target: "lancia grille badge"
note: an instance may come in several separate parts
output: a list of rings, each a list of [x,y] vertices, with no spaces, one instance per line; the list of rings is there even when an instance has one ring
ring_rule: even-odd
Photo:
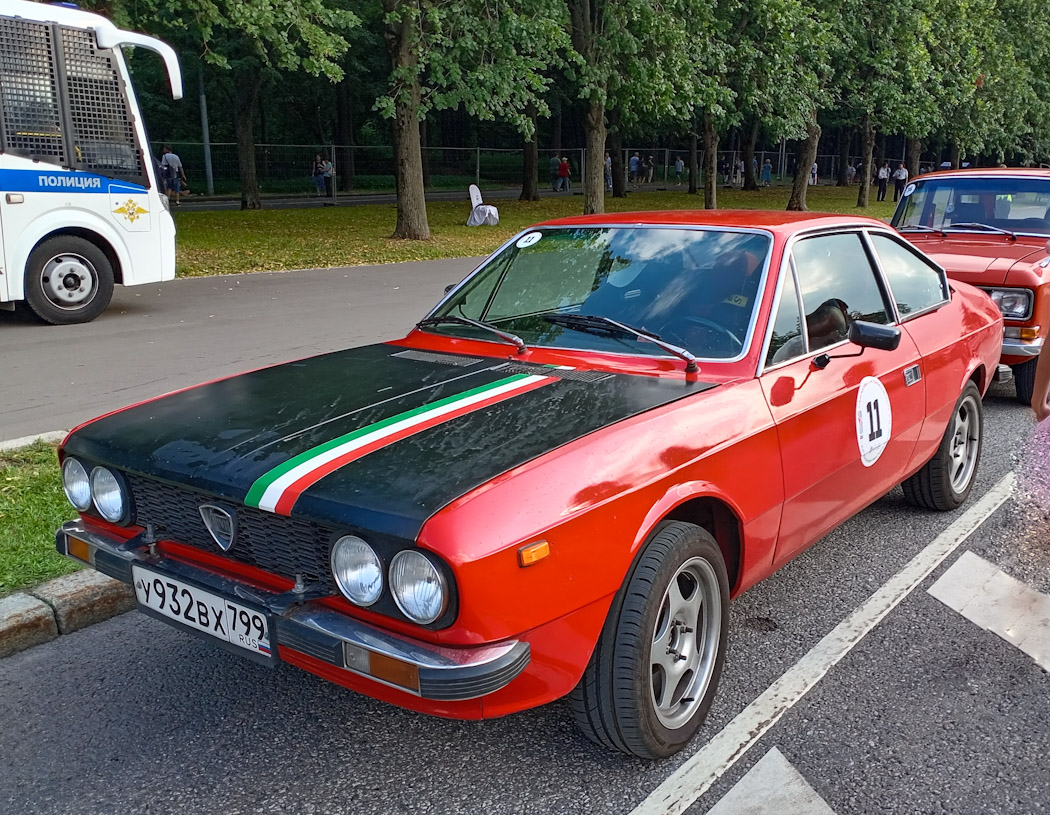
[[[229,551],[233,544],[235,536],[235,524],[234,519],[230,512],[216,505],[205,504],[200,506],[199,511],[206,527],[211,536],[223,551]]]

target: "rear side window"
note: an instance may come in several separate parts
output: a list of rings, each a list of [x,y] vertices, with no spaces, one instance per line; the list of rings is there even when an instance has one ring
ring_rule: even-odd
[[[797,242],[792,251],[804,308],[809,351],[825,347],[846,339],[851,324],[855,319],[884,325],[890,322],[890,312],[859,233],[852,232],[812,237]]]
[[[933,308],[948,301],[947,285],[943,272],[890,236],[878,234],[870,234],[879,259],[880,264],[888,282],[901,317]]]

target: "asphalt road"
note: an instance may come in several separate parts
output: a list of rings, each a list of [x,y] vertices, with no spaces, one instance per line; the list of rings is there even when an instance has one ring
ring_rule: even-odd
[[[605,752],[578,736],[564,702],[490,722],[468,723],[434,719],[380,704],[284,665],[271,672],[134,612],[0,661],[0,813],[92,813],[627,813],[640,806],[678,767],[687,766],[684,784],[706,792],[675,810],[701,815],[729,794],[749,801],[716,813],[1037,813],[1050,811],[1050,677],[1029,654],[966,618],[928,592],[964,553],[976,554],[1035,591],[1050,594],[1050,426],[1036,427],[1004,386],[986,398],[986,445],[970,508],[1013,472],[1019,486],[1007,502],[971,524],[972,534],[815,681],[805,694],[772,693],[784,715],[764,722],[733,762],[701,762],[705,743],[738,731],[733,718],[752,709],[778,678],[794,676],[823,639],[918,557],[954,534],[966,513],[933,514],[908,507],[897,489],[738,599],[732,609],[730,649],[718,698],[694,748],[668,761],[649,764]],[[401,334],[473,263],[468,261],[187,281],[141,292],[121,292],[117,307],[91,325],[58,330],[0,318],[0,336],[14,363],[6,366],[0,423],[5,438],[62,427],[128,401],[260,364]],[[760,773],[773,762],[795,773],[795,806],[772,808]]]

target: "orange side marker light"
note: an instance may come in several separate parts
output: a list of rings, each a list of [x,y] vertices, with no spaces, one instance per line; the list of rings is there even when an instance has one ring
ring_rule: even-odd
[[[518,551],[519,566],[524,567],[530,566],[549,556],[550,552],[550,547],[547,541],[540,541],[521,547]]]

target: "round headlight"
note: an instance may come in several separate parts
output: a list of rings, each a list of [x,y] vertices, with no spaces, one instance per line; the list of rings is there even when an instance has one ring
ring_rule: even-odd
[[[120,483],[114,473],[103,467],[95,467],[92,471],[90,478],[92,495],[96,509],[104,519],[113,523],[118,523],[123,520],[125,512],[126,502]]]
[[[91,489],[88,474],[83,464],[75,458],[65,458],[62,467],[62,475],[63,487],[68,500],[78,511],[87,511],[91,505]]]
[[[378,600],[383,590],[383,570],[381,561],[370,545],[357,536],[345,536],[337,540],[332,549],[331,560],[332,571],[338,587],[349,600],[359,606],[370,606]]]
[[[393,558],[390,569],[391,590],[398,608],[413,621],[420,624],[428,624],[439,618],[448,607],[448,594],[445,578],[439,570],[426,556],[415,550],[405,550],[400,552]]]

